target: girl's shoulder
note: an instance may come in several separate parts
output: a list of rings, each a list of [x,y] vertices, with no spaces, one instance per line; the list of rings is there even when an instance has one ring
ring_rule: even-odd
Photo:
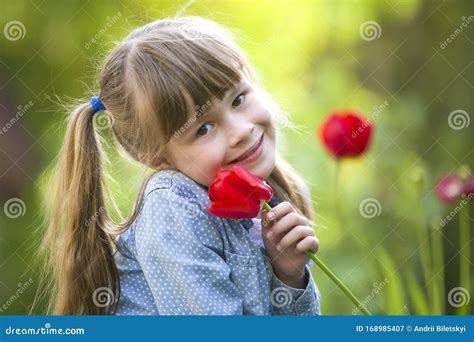
[[[181,172],[173,170],[163,170],[152,175],[146,184],[141,203],[140,209],[134,221],[134,236],[137,248],[147,246],[150,241],[169,241],[178,235],[196,239],[201,244],[211,247],[216,250],[222,249],[221,237],[223,225],[220,219],[208,213],[207,208],[211,202],[208,196],[207,188],[201,185]]]
[[[143,202],[147,202],[147,201],[157,197],[156,194],[159,193],[160,197],[173,198],[183,203],[190,203],[202,208],[207,208],[211,203],[208,194],[207,188],[191,179],[191,178],[177,170],[162,170],[152,175],[148,181],[143,194]]]
[[[150,193],[159,189],[168,189],[183,197],[192,198],[204,194],[207,198],[207,189],[186,175],[179,171],[175,170],[161,170],[151,176],[147,184],[144,192],[144,196],[148,196]]]

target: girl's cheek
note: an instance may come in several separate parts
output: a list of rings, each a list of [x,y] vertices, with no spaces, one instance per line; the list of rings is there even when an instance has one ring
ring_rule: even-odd
[[[195,152],[198,160],[200,160],[203,156],[202,160],[205,160],[207,165],[206,169],[220,169],[224,160],[225,152],[220,148],[226,145],[222,142],[216,140],[209,144],[208,144],[200,150]]]
[[[267,108],[265,108],[264,111],[263,118],[266,125],[269,129],[269,131],[274,131],[275,127],[275,119]]]
[[[268,136],[273,140],[274,140],[276,135],[276,131],[275,118],[270,115],[270,116],[267,127],[266,131]]]

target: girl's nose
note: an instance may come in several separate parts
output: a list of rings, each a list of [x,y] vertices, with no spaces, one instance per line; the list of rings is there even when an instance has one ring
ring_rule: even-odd
[[[255,124],[243,118],[244,119],[234,119],[228,127],[228,139],[230,147],[236,147],[243,142],[244,144],[249,142],[246,141],[253,136],[253,132],[255,127]]]

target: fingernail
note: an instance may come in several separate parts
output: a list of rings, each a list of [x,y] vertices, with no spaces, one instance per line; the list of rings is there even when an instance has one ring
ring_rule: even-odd
[[[267,236],[270,240],[273,236],[273,233],[270,229],[267,233]]]
[[[282,246],[279,244],[276,246],[277,250],[281,252],[282,250]]]
[[[274,213],[270,212],[269,212],[267,216],[268,218],[268,219],[272,220],[274,217]]]

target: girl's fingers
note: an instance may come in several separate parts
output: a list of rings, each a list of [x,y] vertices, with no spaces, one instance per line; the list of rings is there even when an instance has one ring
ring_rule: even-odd
[[[280,241],[277,245],[277,250],[281,251],[285,250],[288,247],[307,237],[314,237],[314,232],[312,228],[307,226],[299,225],[289,231]]]
[[[265,235],[269,229],[272,228],[274,223],[273,221],[268,219],[267,214],[268,213],[264,210],[262,210],[261,213],[261,220],[262,230]]]
[[[268,233],[272,235],[268,238],[271,238],[280,235],[298,225],[309,225],[308,222],[309,220],[295,212],[290,212],[278,221],[274,223]]]
[[[309,250],[313,253],[315,253],[319,250],[319,246],[320,244],[318,238],[314,236],[308,236],[302,240],[298,243],[296,245],[295,249],[295,253],[302,253]]]
[[[269,220],[277,220],[289,213],[295,211],[293,207],[290,202],[286,201],[277,205],[273,208],[267,213],[267,216]]]

